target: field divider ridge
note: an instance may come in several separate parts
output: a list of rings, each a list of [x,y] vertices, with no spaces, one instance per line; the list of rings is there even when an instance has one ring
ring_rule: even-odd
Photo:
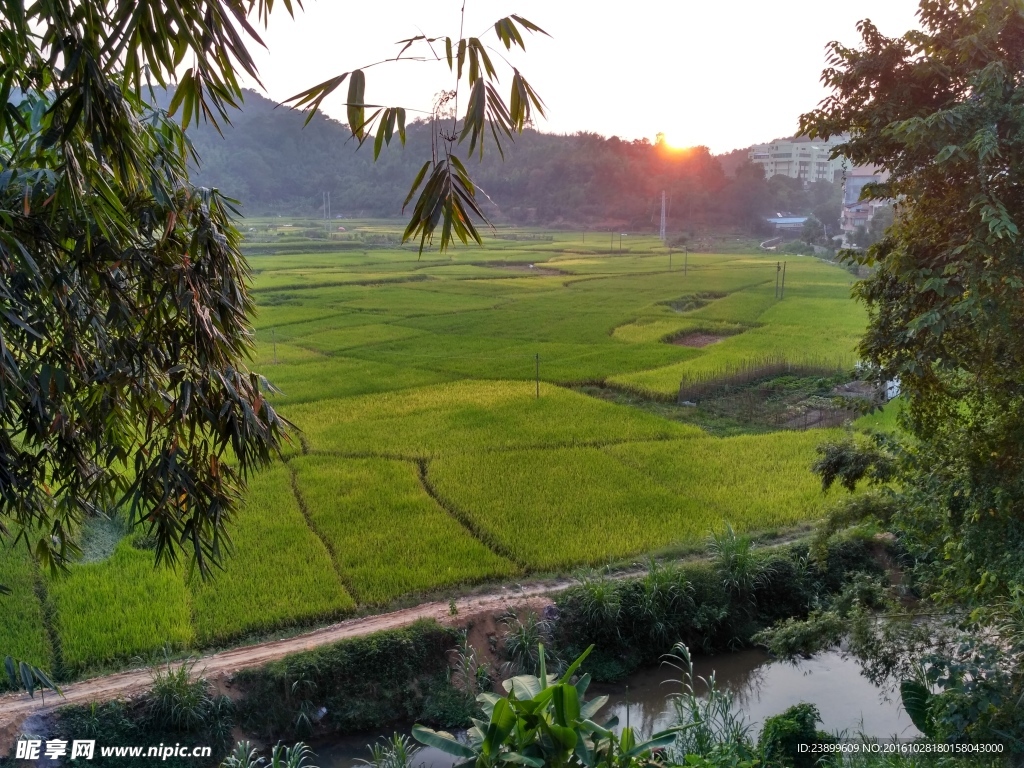
[[[483,528],[466,513],[440,494],[430,481],[428,475],[428,460],[420,459],[415,462],[422,487],[434,502],[454,519],[476,539],[495,554],[507,560],[523,571],[529,571],[529,564],[518,556],[499,541],[490,532]]]
[[[293,467],[287,466],[290,474],[292,492],[302,515],[307,525],[324,546],[330,556],[331,562],[341,583],[351,596],[357,605],[361,602],[359,592],[346,576],[338,561],[338,557],[333,544],[314,521],[298,485],[298,473]]]

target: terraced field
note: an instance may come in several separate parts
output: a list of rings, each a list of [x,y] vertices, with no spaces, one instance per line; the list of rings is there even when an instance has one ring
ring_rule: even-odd
[[[328,620],[360,606],[380,606],[406,596],[538,572],[598,564],[698,542],[727,520],[740,530],[767,530],[815,517],[824,499],[808,468],[823,432],[781,432],[721,439],[683,423],[581,394],[567,385],[599,383],[666,401],[687,378],[715,377],[766,358],[838,368],[850,365],[865,316],[849,298],[850,274],[812,258],[788,256],[785,299],[775,298],[776,257],[746,254],[690,254],[685,271],[654,238],[631,237],[623,253],[608,253],[606,237],[522,232],[444,257],[378,245],[396,235],[394,227],[367,224],[337,243],[337,250],[273,255],[275,222],[254,222],[262,236],[251,259],[257,303],[255,364],[280,391],[274,401],[301,429],[281,461],[254,481],[233,528],[233,554],[215,579],[204,584],[187,571],[154,570],[142,543],[126,537],[101,558],[75,565],[66,578],[42,574],[21,551],[0,551],[0,581],[15,588],[0,629],[0,646],[69,674],[176,649],[211,646],[256,633]],[[697,333],[704,346],[671,343]],[[278,250],[302,248],[283,236]]]

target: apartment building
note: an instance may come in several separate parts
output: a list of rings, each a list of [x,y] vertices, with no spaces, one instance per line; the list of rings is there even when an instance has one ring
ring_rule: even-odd
[[[833,160],[829,157],[833,146],[842,140],[837,136],[826,142],[803,138],[780,140],[752,147],[748,153],[749,160],[764,167],[766,179],[779,174],[807,181],[834,181],[841,178],[844,162],[842,158]]]

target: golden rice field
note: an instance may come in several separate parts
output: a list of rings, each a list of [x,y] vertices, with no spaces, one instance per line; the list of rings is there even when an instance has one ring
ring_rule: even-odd
[[[382,606],[413,595],[446,593],[463,586],[622,560],[698,543],[727,522],[746,532],[786,527],[814,518],[826,501],[808,468],[825,433],[813,430],[716,438],[691,425],[582,394],[566,385],[598,383],[670,399],[686,377],[713,377],[764,357],[837,366],[850,365],[865,316],[849,297],[851,275],[818,259],[788,256],[786,296],[775,298],[776,257],[746,254],[690,254],[685,275],[655,239],[634,235],[622,254],[604,252],[576,234],[555,234],[532,241],[495,239],[445,257],[392,248],[251,257],[257,303],[255,366],[280,390],[274,402],[301,430],[276,464],[255,479],[231,529],[232,555],[211,581],[201,581],[186,569],[154,569],[151,554],[130,534],[96,560],[75,564],[66,576],[43,574],[23,551],[0,550],[0,583],[13,587],[0,627],[0,648],[68,675],[179,649],[208,647],[263,633],[329,621],[360,607]],[[697,349],[670,342],[692,331],[719,337],[717,342]]]

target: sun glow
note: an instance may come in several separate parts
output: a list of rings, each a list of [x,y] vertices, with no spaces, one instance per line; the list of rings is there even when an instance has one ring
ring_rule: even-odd
[[[656,136],[655,143],[665,149],[675,153],[679,153],[693,148],[694,143],[678,137],[678,134],[667,134],[663,132],[659,132]]]

